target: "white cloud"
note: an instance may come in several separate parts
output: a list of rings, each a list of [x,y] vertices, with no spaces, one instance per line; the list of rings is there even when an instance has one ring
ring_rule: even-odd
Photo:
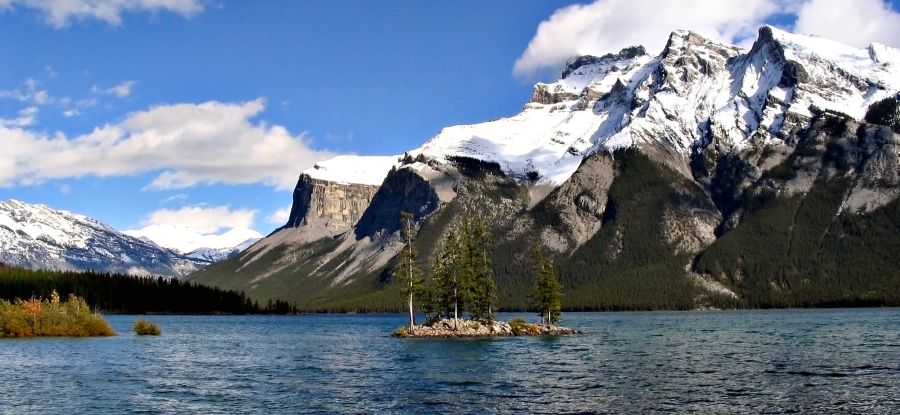
[[[151,172],[160,172],[148,186],[157,189],[187,188],[198,184],[224,183],[229,184],[251,184],[260,183],[286,190],[292,188],[300,172],[317,162],[334,156],[331,152],[311,150],[304,134],[294,135],[281,126],[251,121],[266,108],[263,99],[241,103],[208,102],[200,104],[181,104],[157,106],[145,111],[130,114],[121,122],[96,128],[90,133],[70,138],[61,133],[51,135],[0,125],[0,142],[5,143],[5,151],[0,152],[0,186],[28,185],[58,178],[75,178],[90,175],[102,177],[130,175]]]
[[[521,77],[531,77],[543,71],[560,69],[566,60],[575,56],[588,54],[597,55],[618,51],[628,46],[643,45],[649,53],[654,54],[662,50],[669,34],[676,29],[688,29],[715,39],[730,41],[753,35],[766,17],[779,11],[779,6],[775,0],[746,0],[739,3],[717,0],[598,0],[591,4],[567,6],[556,11],[551,17],[540,24],[535,35],[520,58],[515,62],[514,73]]]
[[[289,219],[290,212],[291,210],[291,206],[287,206],[282,208],[278,209],[267,217],[267,221],[271,224],[282,225],[286,224]]]
[[[130,95],[133,87],[136,83],[135,81],[129,80],[128,81],[124,81],[114,86],[107,88],[101,88],[95,85],[91,89],[92,94],[104,94],[113,95],[119,98],[124,98]]]
[[[185,200],[190,196],[186,194],[181,193],[183,194],[176,194],[168,197],[164,199],[159,203],[161,204],[166,204],[181,200]]]
[[[142,229],[126,230],[126,234],[137,237],[145,237],[164,247],[176,249],[182,252],[189,252],[199,248],[230,248],[252,238],[261,238],[261,234],[251,228],[257,211],[248,209],[231,209],[227,206],[206,207],[202,206],[192,206],[175,210],[163,209],[152,212],[145,218]]]
[[[55,102],[55,99],[51,96],[47,90],[42,89],[38,89],[40,83],[36,80],[32,78],[28,78],[23,83],[25,89],[0,90],[0,98],[17,100],[21,102],[29,103],[37,105],[47,105]]]
[[[558,10],[538,26],[536,33],[523,53],[515,62],[514,72],[518,77],[531,78],[549,71],[559,71],[566,60],[579,55],[614,53],[628,46],[643,45],[652,55],[661,51],[670,32],[676,29],[687,29],[711,38],[744,45],[755,37],[756,30],[770,18],[777,16],[790,20],[796,16],[795,26],[786,28],[798,33],[815,34],[862,48],[874,41],[900,47],[900,16],[886,0],[749,0],[738,2],[715,0],[597,0],[590,4],[568,6]]]
[[[889,4],[880,0],[813,0],[803,4],[798,11],[798,16],[794,29],[798,33],[815,34],[857,47],[865,47],[874,42],[884,43],[896,47],[900,47],[900,14],[893,10]]]
[[[8,128],[23,128],[31,126],[36,123],[37,117],[39,110],[37,107],[29,107],[19,111],[17,117],[12,119],[0,118],[0,126]]]
[[[245,209],[237,209],[233,210],[226,206],[207,207],[203,206],[188,206],[176,210],[170,209],[161,209],[153,212],[144,220],[144,225],[182,226],[189,227],[202,234],[214,233],[226,228],[237,228],[241,227],[248,228],[252,226],[257,210]]]
[[[38,11],[43,17],[46,23],[56,28],[66,27],[73,20],[82,20],[96,19],[114,26],[121,26],[123,13],[168,11],[189,18],[201,13],[204,9],[204,3],[200,0],[0,0],[0,11],[9,9],[26,8]]]

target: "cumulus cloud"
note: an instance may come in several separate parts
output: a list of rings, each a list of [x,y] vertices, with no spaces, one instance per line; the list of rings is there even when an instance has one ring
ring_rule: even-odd
[[[158,189],[186,188],[200,184],[265,184],[281,189],[291,189],[299,173],[318,161],[333,157],[334,153],[312,150],[304,134],[291,134],[285,127],[252,121],[266,107],[263,99],[240,103],[207,102],[199,104],[162,105],[130,114],[121,122],[96,128],[90,133],[70,138],[61,133],[50,135],[0,124],[0,140],[6,149],[0,153],[0,186],[37,184],[50,179],[79,177],[91,175],[101,177],[132,175],[150,172],[157,174],[147,187]]]
[[[797,12],[798,17],[794,29],[797,33],[815,34],[858,47],[865,47],[874,42],[884,43],[896,47],[900,47],[900,14],[893,10],[890,5],[880,0],[856,0],[852,1],[838,0],[814,0],[804,3]]]
[[[283,225],[289,220],[290,210],[291,212],[291,206],[288,206],[278,209],[267,217],[267,220],[270,224]]]
[[[716,0],[598,0],[588,5],[573,5],[557,10],[551,17],[540,24],[535,35],[520,58],[515,62],[514,73],[521,77],[530,77],[546,70],[558,70],[565,61],[575,56],[587,54],[598,55],[617,51],[628,46],[643,45],[651,54],[661,51],[669,34],[675,29],[689,29],[709,37],[728,41],[753,35],[763,19],[779,11],[778,4],[773,0],[747,0],[739,3]]]
[[[756,30],[769,19],[779,15],[789,21],[796,17],[796,24],[786,29],[801,33],[817,34],[853,45],[863,47],[874,41],[900,46],[900,15],[884,0],[845,1],[841,0],[749,0],[737,3],[717,0],[597,0],[591,4],[567,6],[558,10],[538,26],[536,33],[514,65],[514,73],[521,78],[532,78],[550,71],[558,71],[567,60],[578,55],[614,53],[628,46],[642,45],[651,53],[661,52],[670,31],[677,29],[691,30],[710,38],[744,45],[755,37]]]
[[[120,26],[122,22],[122,14],[129,12],[156,12],[165,11],[177,14],[187,18],[195,16],[204,10],[204,3],[200,0],[117,0],[113,1],[99,0],[0,0],[0,10],[24,8],[35,10],[42,15],[46,23],[56,28],[66,27],[73,20],[83,20],[96,19],[114,26]]]
[[[201,248],[231,248],[251,238],[261,238],[261,234],[251,228],[257,211],[249,209],[232,209],[227,206],[208,207],[204,206],[190,206],[177,209],[162,209],[149,213],[142,224],[143,228],[124,231],[128,235],[147,238],[162,246],[184,252],[188,252]]]

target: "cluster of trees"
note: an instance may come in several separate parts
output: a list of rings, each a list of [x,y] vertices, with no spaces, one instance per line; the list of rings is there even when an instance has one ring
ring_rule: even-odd
[[[294,305],[280,300],[268,301],[264,306],[248,298],[241,292],[220,289],[174,279],[139,277],[117,274],[106,274],[91,272],[65,272],[42,270],[28,270],[0,264],[0,299],[11,301],[18,299],[49,298],[54,291],[66,299],[71,293],[81,298],[94,309],[106,312],[135,314],[152,313],[170,313],[201,314],[217,313],[238,314],[285,314],[297,312]]]
[[[493,243],[489,227],[482,218],[465,216],[450,228],[437,251],[427,285],[418,262],[418,254],[414,248],[415,223],[411,214],[402,211],[402,234],[404,245],[394,272],[401,283],[404,297],[409,314],[409,330],[415,330],[415,298],[421,298],[422,307],[428,320],[446,318],[458,322],[462,313],[468,312],[470,319],[486,322],[493,322],[497,299],[497,286],[494,276],[491,254]],[[534,252],[536,275],[534,302],[543,323],[550,324],[559,321],[561,308],[561,290],[552,260],[535,247]]]

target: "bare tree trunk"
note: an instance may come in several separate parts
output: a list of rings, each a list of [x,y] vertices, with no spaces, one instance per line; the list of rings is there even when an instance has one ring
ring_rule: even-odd
[[[454,330],[458,330],[458,305],[457,292],[457,288],[454,288]]]
[[[409,314],[409,318],[410,328],[409,326],[410,333],[414,333],[415,322],[414,318],[413,301],[413,295],[414,294],[410,293],[408,298]]]

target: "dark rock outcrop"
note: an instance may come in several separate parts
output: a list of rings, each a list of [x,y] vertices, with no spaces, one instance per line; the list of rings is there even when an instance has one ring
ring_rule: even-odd
[[[403,211],[413,213],[415,220],[420,221],[438,208],[440,201],[437,194],[427,181],[410,169],[400,169],[389,173],[384,182],[375,194],[369,206],[359,220],[354,230],[357,240],[367,237],[374,238],[379,235],[388,235],[398,231],[401,227],[399,213]]]

